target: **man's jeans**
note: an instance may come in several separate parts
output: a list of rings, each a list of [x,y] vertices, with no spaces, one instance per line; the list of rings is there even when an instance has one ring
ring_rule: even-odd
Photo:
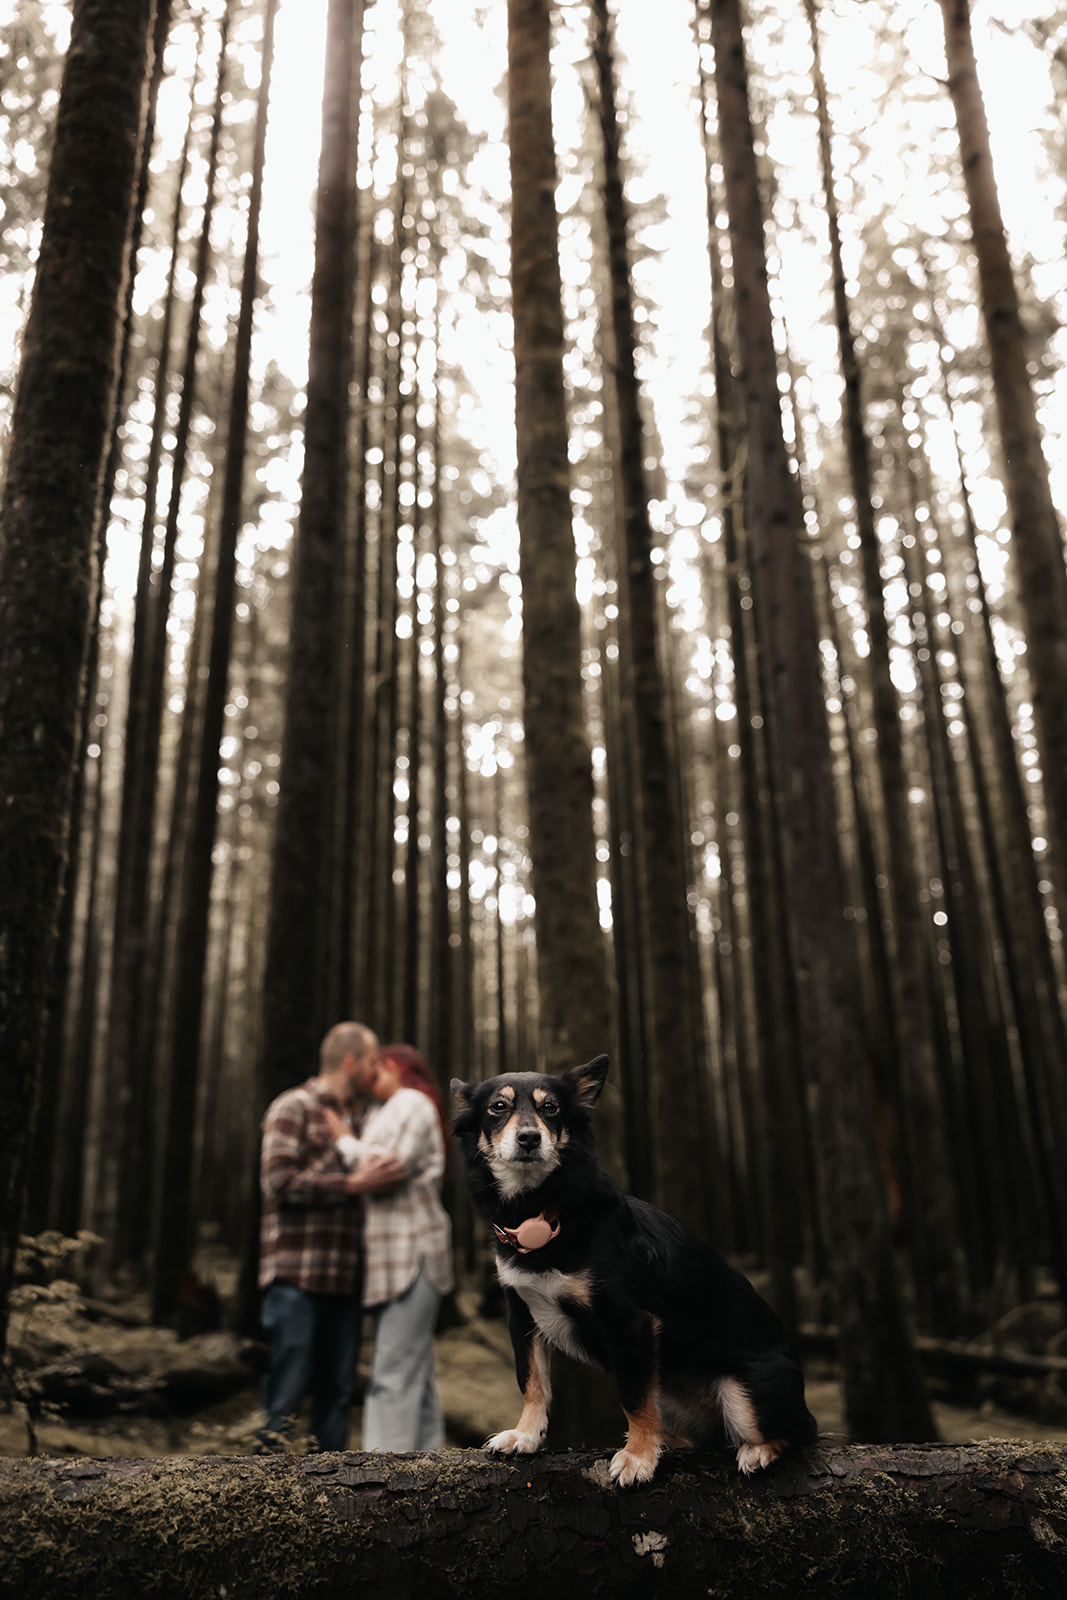
[[[362,1313],[359,1295],[313,1293],[277,1280],[266,1289],[260,1319],[271,1338],[271,1364],[263,1384],[263,1404],[267,1414],[265,1425],[256,1433],[262,1447],[278,1449],[281,1436],[298,1410],[304,1394],[311,1393],[309,1429],[321,1450],[344,1450],[347,1446],[349,1409],[360,1342]]]

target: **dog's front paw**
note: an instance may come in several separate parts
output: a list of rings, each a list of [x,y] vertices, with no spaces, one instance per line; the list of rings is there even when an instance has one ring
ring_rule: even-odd
[[[657,1446],[640,1453],[625,1447],[618,1450],[612,1459],[609,1470],[611,1477],[619,1487],[625,1488],[636,1482],[647,1482],[652,1479],[661,1453],[661,1448]]]
[[[737,1453],[737,1463],[740,1472],[748,1475],[762,1468],[768,1467],[776,1461],[785,1447],[785,1441],[778,1440],[755,1444],[747,1444],[740,1447]]]
[[[537,1452],[543,1440],[543,1433],[516,1430],[502,1431],[487,1440],[484,1449],[492,1453],[521,1454],[531,1454]]]

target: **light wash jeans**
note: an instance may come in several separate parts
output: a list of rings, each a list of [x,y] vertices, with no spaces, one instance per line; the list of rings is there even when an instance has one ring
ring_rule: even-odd
[[[435,1379],[433,1337],[440,1297],[421,1265],[414,1281],[401,1296],[374,1309],[375,1331],[370,1380],[363,1403],[362,1446],[363,1450],[420,1451],[442,1448],[444,1433],[443,1417]]]

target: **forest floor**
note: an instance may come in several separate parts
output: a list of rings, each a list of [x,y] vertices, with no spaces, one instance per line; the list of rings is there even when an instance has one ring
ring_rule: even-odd
[[[0,1456],[58,1455],[138,1457],[232,1455],[250,1451],[260,1414],[258,1373],[265,1359],[265,1347],[219,1330],[180,1340],[176,1332],[147,1324],[144,1304],[136,1295],[106,1307],[71,1295],[14,1314],[10,1347],[24,1379],[32,1379],[45,1403],[28,1429],[24,1404],[0,1404]],[[454,1308],[461,1320],[440,1333],[436,1341],[437,1372],[446,1422],[446,1444],[461,1447],[477,1446],[491,1433],[513,1425],[521,1403],[514,1377],[510,1343],[504,1322],[479,1316],[476,1292],[457,1294]],[[969,1395],[934,1396],[935,1421],[942,1440],[961,1443],[994,1439],[1067,1441],[1067,1406],[1060,1383],[1049,1380],[1045,1404],[1040,1384],[1014,1388],[977,1378]],[[841,1384],[830,1361],[811,1355],[805,1361],[808,1403],[824,1436],[846,1438]],[[370,1322],[368,1318],[356,1393],[361,1393],[368,1374]],[[357,1404],[352,1419],[351,1445],[358,1447],[361,1415]],[[302,1450],[304,1441],[298,1427],[292,1447]]]
[[[84,1318],[72,1306],[49,1310],[46,1339],[55,1369],[92,1366],[98,1394],[117,1373],[131,1377],[134,1389],[108,1414],[89,1415],[94,1400],[63,1403],[37,1417],[34,1452],[22,1407],[0,1408],[0,1456],[63,1456],[227,1456],[249,1452],[260,1417],[258,1381],[247,1367],[248,1383],[233,1377],[236,1342],[229,1334],[206,1334],[183,1342],[170,1330]],[[437,1336],[437,1369],[449,1445],[474,1446],[500,1428],[513,1426],[520,1406],[506,1325],[472,1315],[468,1321]],[[960,1443],[1023,1438],[1067,1441],[1067,1425],[1016,1413],[990,1400],[976,1400],[971,1406],[934,1402],[937,1429],[945,1442]],[[808,1404],[825,1436],[845,1438],[845,1411],[840,1384],[828,1362],[808,1359]],[[182,1371],[220,1369],[235,1391],[189,1411],[170,1405],[157,1374],[172,1376],[182,1362]],[[363,1349],[358,1391],[365,1385],[371,1341]],[[352,1445],[358,1446],[361,1420],[356,1406],[352,1420]],[[293,1448],[303,1448],[298,1429]],[[625,1423],[619,1413],[619,1441]]]

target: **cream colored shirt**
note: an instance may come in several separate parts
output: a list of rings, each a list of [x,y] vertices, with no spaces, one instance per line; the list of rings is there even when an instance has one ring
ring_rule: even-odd
[[[400,1088],[387,1101],[368,1112],[360,1138],[347,1134],[337,1141],[338,1151],[349,1170],[357,1167],[361,1158],[371,1153],[395,1155],[405,1166],[408,1180],[396,1190],[365,1196],[364,1248],[365,1258],[363,1305],[372,1307],[397,1298],[409,1288],[422,1264],[432,1285],[443,1295],[454,1285],[450,1221],[439,1194],[445,1166],[444,1142],[436,1109],[429,1096],[416,1089]]]

